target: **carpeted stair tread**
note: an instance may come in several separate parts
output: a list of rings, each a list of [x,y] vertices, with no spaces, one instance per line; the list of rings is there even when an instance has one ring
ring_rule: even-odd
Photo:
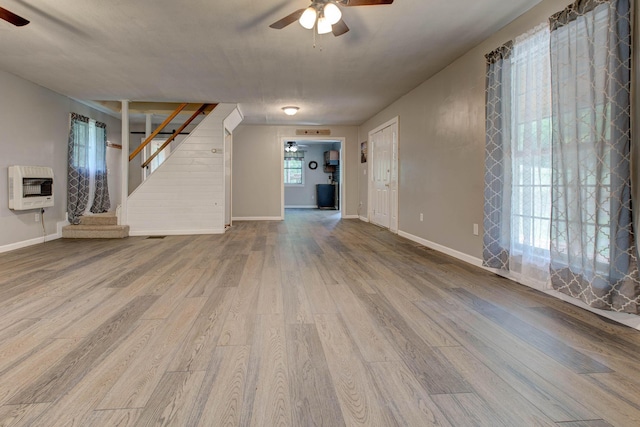
[[[102,238],[124,238],[129,236],[129,225],[92,225],[80,224],[78,225],[69,225],[62,228],[62,238],[93,238],[97,239]]]
[[[92,215],[80,216],[80,225],[117,225],[117,217],[114,212],[108,212],[106,213],[96,214]]]

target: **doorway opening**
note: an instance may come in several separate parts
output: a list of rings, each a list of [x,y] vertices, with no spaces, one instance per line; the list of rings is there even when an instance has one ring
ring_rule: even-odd
[[[344,149],[345,139],[339,137],[325,138],[296,136],[296,137],[281,137],[282,154],[282,209],[281,216],[285,218],[285,209],[290,210],[294,209],[304,211],[330,210],[339,212],[341,218],[344,211],[343,206],[344,158]]]

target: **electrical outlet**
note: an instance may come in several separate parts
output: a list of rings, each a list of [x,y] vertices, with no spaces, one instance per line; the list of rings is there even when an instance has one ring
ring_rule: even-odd
[[[477,224],[473,224],[473,234],[476,236],[480,235],[479,234],[479,225]]]
[[[423,213],[420,213],[420,222],[423,222]]]
[[[39,222],[40,220],[40,215],[39,213],[35,213],[35,222]]]

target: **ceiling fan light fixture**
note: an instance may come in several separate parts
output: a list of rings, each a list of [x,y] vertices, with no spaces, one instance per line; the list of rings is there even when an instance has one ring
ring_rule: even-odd
[[[301,26],[307,29],[312,29],[315,24],[317,16],[317,10],[313,7],[308,7],[303,13],[300,18],[299,22]]]
[[[326,34],[332,31],[332,25],[326,17],[323,16],[318,19],[317,30],[317,31],[319,35]]]
[[[299,150],[295,141],[289,141],[285,147],[285,149],[284,147],[285,152],[296,152]]]
[[[339,8],[335,3],[329,2],[324,6],[323,13],[324,16],[328,21],[330,25],[333,25],[340,21],[342,14]]]
[[[283,107],[282,109],[286,115],[292,116],[294,115],[298,112],[299,108],[300,107],[294,106],[286,106],[288,107]]]

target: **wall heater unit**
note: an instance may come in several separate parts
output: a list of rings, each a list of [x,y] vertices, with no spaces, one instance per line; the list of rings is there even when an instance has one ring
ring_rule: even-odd
[[[8,177],[9,209],[18,210],[22,210],[37,209],[47,207],[54,206],[53,181],[54,176],[52,168],[37,166],[8,166]]]

